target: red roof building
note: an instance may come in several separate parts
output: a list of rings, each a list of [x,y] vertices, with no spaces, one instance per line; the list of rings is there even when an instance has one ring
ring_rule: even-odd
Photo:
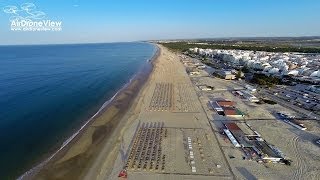
[[[236,110],[234,109],[225,109],[224,112],[225,115],[228,116],[232,116],[237,115]]]
[[[242,131],[241,130],[237,125],[238,124],[232,123],[225,123],[225,125],[228,129],[232,131],[238,130]]]
[[[223,109],[225,116],[238,117],[243,117],[243,113],[242,113],[237,109],[233,107],[223,107]]]
[[[235,105],[236,104],[232,101],[217,101],[217,104],[223,107],[231,107]]]

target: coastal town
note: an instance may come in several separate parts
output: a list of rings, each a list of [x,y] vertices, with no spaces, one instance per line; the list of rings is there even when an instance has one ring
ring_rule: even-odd
[[[239,68],[246,67],[254,71],[262,73],[269,76],[281,76],[285,75],[290,76],[294,79],[308,82],[316,84],[320,84],[320,54],[292,53],[282,53],[270,52],[258,51],[236,50],[210,49],[194,48],[190,48],[190,52],[196,53],[201,56],[205,56],[212,59],[219,59],[223,62],[228,64],[233,68]]]
[[[320,90],[320,54],[289,53],[276,53],[270,52],[235,50],[219,50],[195,48],[190,48],[188,54],[192,57],[196,57],[200,59],[206,58],[205,62],[213,69],[211,74],[215,74],[225,79],[234,80],[244,80],[236,83],[242,83],[250,91],[240,92],[240,95],[249,98],[251,102],[258,102],[259,100],[249,92],[256,91],[256,89],[248,84],[249,82],[261,90],[261,94],[265,93],[270,94],[275,101],[283,101],[279,103],[291,106],[293,109],[298,108],[309,118],[314,119],[319,119],[320,111],[320,98],[319,94]],[[269,82],[264,82],[262,78],[271,80],[273,77],[278,81],[272,84],[272,89],[268,83]],[[268,88],[264,88],[264,85],[268,85]]]
[[[316,66],[319,66],[319,56],[314,56],[312,60],[306,56],[293,56],[282,54],[261,52],[257,53],[233,50],[217,50],[193,48],[183,54],[170,52],[164,47],[160,45],[161,53],[157,66],[156,64],[153,82],[155,89],[149,96],[151,101],[147,109],[148,113],[141,113],[137,129],[133,135],[133,145],[128,145],[128,158],[121,159],[124,165],[123,170],[113,171],[113,176],[120,171],[119,179],[152,179],[156,177],[160,179],[176,178],[207,179],[289,179],[304,179],[307,171],[309,178],[316,178],[318,162],[315,158],[320,147],[319,140],[319,125],[318,121],[319,95],[316,91],[318,87],[311,83],[319,80],[318,73]],[[292,71],[286,63],[290,62],[287,57],[295,57],[296,71],[303,68],[300,62],[306,59],[305,68],[311,72],[306,79],[312,80],[309,85],[294,84],[305,91],[302,95],[293,89],[288,89],[283,85],[270,90],[246,81],[245,77],[251,70],[247,73],[239,73],[240,69],[246,66],[250,69],[259,70],[268,75],[281,76],[284,70],[288,73]],[[293,101],[298,101],[298,97],[304,100],[302,107],[293,103],[289,106],[287,101],[281,98],[289,93]],[[255,57],[262,57],[263,53],[265,61],[251,60]],[[315,108],[307,108],[306,104],[315,104]],[[274,56],[278,56],[283,61],[277,60]],[[269,70],[278,68],[277,72]],[[118,156],[119,168],[121,161]],[[165,67],[164,62],[170,63]],[[284,143],[277,140],[284,139]],[[266,57],[273,60],[267,61]],[[268,65],[262,69],[268,61]]]

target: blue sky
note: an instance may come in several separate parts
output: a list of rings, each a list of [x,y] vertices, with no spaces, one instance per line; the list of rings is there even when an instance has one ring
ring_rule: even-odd
[[[301,36],[320,35],[320,25],[319,21],[320,17],[320,1],[314,0],[160,0],[115,0],[113,1],[103,0],[0,0],[1,11],[0,14],[0,44],[36,44],[67,43],[106,42],[131,41],[157,39],[166,39],[220,37],[283,36]],[[27,2],[35,3],[37,9],[46,13],[46,19],[57,21],[62,21],[62,31],[58,32],[14,32],[10,30],[10,15],[3,12],[3,8],[8,5],[13,5],[18,6]]]

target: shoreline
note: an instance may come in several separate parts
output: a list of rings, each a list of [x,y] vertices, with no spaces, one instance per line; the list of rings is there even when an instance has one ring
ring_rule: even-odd
[[[129,109],[134,100],[149,78],[152,73],[154,66],[155,62],[159,56],[160,52],[160,48],[154,43],[148,43],[154,45],[155,49],[153,56],[145,62],[145,64],[130,78],[128,82],[123,85],[111,98],[104,102],[94,115],[87,120],[81,125],[79,129],[76,129],[74,133],[63,142],[58,149],[51,153],[45,158],[38,163],[30,169],[22,174],[16,179],[32,179],[37,177],[41,171],[45,170],[48,166],[56,164],[56,162],[62,159],[66,154],[81,138],[89,129],[98,119],[107,114],[109,109],[119,106],[119,100],[127,99],[128,104],[126,104],[129,108],[125,109],[119,108],[119,112],[114,115],[107,123],[113,123],[110,121],[116,121],[121,119]],[[125,98],[120,98],[124,95],[128,95],[129,96]],[[112,134],[113,133],[108,131],[106,135]],[[133,91],[133,94],[128,93],[128,91]],[[90,145],[93,146],[94,144]]]

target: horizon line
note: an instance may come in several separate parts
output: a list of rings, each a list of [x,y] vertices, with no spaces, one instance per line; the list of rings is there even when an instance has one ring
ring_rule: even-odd
[[[21,44],[0,44],[0,46],[27,46],[46,45],[73,45],[92,44],[100,44],[119,43],[124,43],[143,42],[163,41],[177,41],[200,40],[205,40],[232,39],[245,39],[264,38],[320,38],[320,35],[307,35],[305,36],[240,36],[220,37],[216,37],[196,38],[182,38],[172,39],[174,38],[166,39],[158,39],[142,40],[128,41],[124,41],[96,42],[79,42],[71,43],[73,42],[59,43],[39,43]]]

